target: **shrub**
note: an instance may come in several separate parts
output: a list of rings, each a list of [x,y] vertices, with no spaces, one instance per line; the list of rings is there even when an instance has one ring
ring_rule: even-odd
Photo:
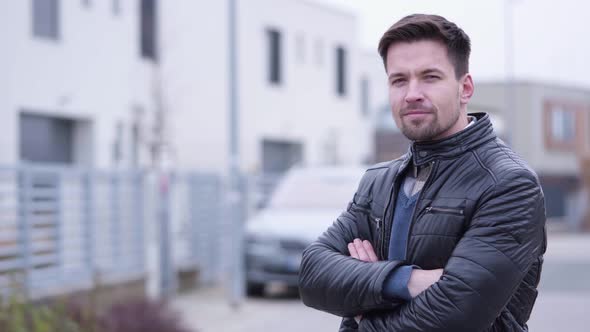
[[[111,306],[100,318],[101,331],[108,332],[190,332],[180,325],[180,316],[169,309],[165,302],[142,299],[134,299]]]
[[[180,316],[169,309],[165,302],[156,301],[145,299],[129,299],[111,306],[103,312],[98,314],[96,308],[90,308],[79,303],[71,302],[66,306],[66,301],[60,301],[49,304],[33,303],[13,296],[7,301],[0,301],[0,331],[5,332],[134,332],[189,332],[189,330],[183,327],[180,322]]]
[[[67,315],[64,304],[56,303],[52,305],[47,304],[33,303],[20,299],[16,296],[12,296],[5,301],[0,298],[0,331],[5,332],[53,332],[57,331],[64,332],[86,332],[72,319]]]

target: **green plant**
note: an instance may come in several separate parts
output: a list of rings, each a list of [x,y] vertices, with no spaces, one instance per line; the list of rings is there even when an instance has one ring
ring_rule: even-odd
[[[63,297],[50,301],[30,301],[24,287],[19,287],[16,277],[9,297],[3,299],[0,295],[0,332],[160,332],[189,332],[180,323],[179,315],[168,307],[164,302],[142,298],[126,298],[108,307],[99,308],[102,286],[99,274],[94,277],[94,286],[90,291],[87,298],[77,297]]]
[[[69,317],[65,309],[63,302],[50,304],[34,303],[27,300],[16,295],[12,295],[5,300],[0,298],[0,331],[5,332],[53,332],[57,331],[64,332],[87,332],[87,330],[82,329],[74,320]]]

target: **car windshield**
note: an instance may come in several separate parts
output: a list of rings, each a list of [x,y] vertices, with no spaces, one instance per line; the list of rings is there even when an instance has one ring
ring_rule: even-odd
[[[271,208],[294,209],[343,209],[351,200],[357,187],[361,177],[364,173],[364,169],[348,169],[344,170],[330,169],[312,170],[314,169],[300,169],[289,173],[284,180],[280,183],[269,204]]]

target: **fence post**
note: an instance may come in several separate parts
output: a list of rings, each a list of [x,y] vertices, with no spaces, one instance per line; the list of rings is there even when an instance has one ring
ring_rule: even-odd
[[[146,268],[145,259],[145,254],[144,252],[146,247],[145,242],[145,235],[144,231],[145,227],[144,212],[144,179],[145,173],[138,171],[134,174],[135,182],[134,180],[135,192],[135,214],[136,218],[135,222],[137,233],[136,243],[137,257],[139,265],[138,268],[144,273]]]
[[[23,166],[19,172],[19,185],[20,197],[19,201],[20,207],[20,237],[22,264],[24,272],[24,294],[26,298],[30,298],[31,294],[31,271],[32,265],[31,258],[31,233],[29,215],[30,206],[29,205],[31,180],[30,170],[27,167]]]
[[[64,176],[63,172],[56,171],[56,200],[55,205],[57,210],[55,224],[56,243],[57,249],[57,260],[56,264],[58,268],[60,281],[65,277],[64,270],[65,266],[64,262],[65,256],[64,233],[63,235],[64,225],[64,197],[63,190]]]
[[[206,230],[203,225],[199,225],[199,219],[198,208],[199,204],[197,192],[198,184],[198,175],[190,173],[186,177],[189,188],[188,193],[188,203],[190,226],[190,248],[193,258],[196,262],[197,267],[201,281],[204,281],[208,278],[207,273],[207,265],[206,261],[207,257],[203,253],[203,243],[206,239]]]
[[[245,243],[244,235],[245,217],[244,194],[245,177],[242,177],[240,173],[234,174],[232,182],[234,186],[230,188],[229,195],[229,210],[231,223],[232,255],[232,289],[230,301],[230,305],[235,309],[239,308],[244,300],[245,290],[245,282],[244,241]]]
[[[224,224],[221,215],[222,208],[221,203],[223,198],[220,194],[220,181],[217,175],[193,173],[188,177],[189,189],[189,193],[191,229],[191,249],[198,264],[200,282],[205,285],[211,285],[219,275],[220,257],[224,257],[226,253],[223,248],[221,237],[223,233]],[[217,255],[211,254],[215,249],[211,248],[219,248]]]
[[[90,171],[86,171],[83,176],[84,200],[84,210],[83,237],[82,248],[86,253],[86,263],[89,273],[90,280],[92,280],[95,272],[94,251],[94,234],[93,230],[94,224],[93,197],[94,199],[93,190],[94,189],[93,182],[93,175]]]
[[[159,208],[158,219],[160,230],[160,284],[163,298],[167,298],[173,295],[174,287],[174,271],[171,254],[170,233],[170,213],[169,209],[170,201],[170,195],[171,179],[168,173],[161,171],[158,175],[158,188]]]
[[[111,175],[111,180],[110,184],[111,188],[111,229],[112,253],[112,262],[111,267],[113,270],[117,270],[121,268],[119,264],[117,264],[121,258],[121,245],[120,222],[121,222],[120,213],[119,181],[119,173],[115,173]]]

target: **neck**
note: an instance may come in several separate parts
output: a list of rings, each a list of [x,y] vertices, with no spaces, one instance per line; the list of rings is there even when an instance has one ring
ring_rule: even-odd
[[[462,112],[459,118],[452,127],[451,127],[447,130],[439,135],[433,138],[432,140],[440,140],[453,135],[461,131],[467,127],[469,123],[468,117],[466,113]]]

